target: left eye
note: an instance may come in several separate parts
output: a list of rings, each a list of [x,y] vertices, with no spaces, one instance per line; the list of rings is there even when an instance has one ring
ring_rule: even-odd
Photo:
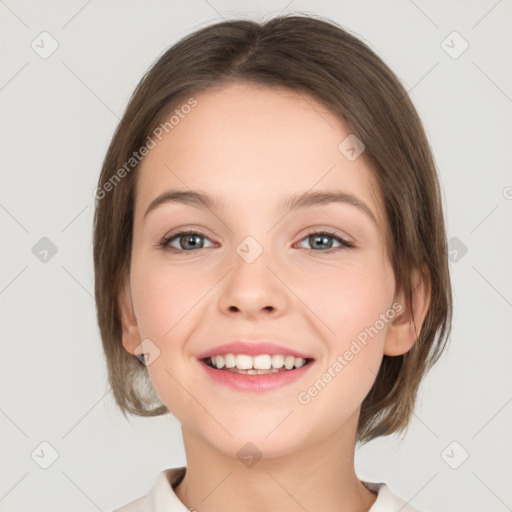
[[[335,233],[322,231],[324,232],[319,232],[311,233],[304,238],[312,247],[314,249],[328,249],[320,252],[328,252],[329,249],[337,250],[341,248],[348,248],[353,247],[352,243],[345,239],[336,235]],[[335,240],[339,245],[333,248],[333,244],[332,240]]]

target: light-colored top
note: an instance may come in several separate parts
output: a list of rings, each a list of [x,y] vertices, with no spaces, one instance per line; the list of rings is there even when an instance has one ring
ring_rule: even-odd
[[[193,512],[194,508],[187,508],[179,499],[175,493],[173,487],[177,486],[181,481],[185,474],[186,467],[181,467],[177,468],[170,468],[162,471],[159,475],[150,491],[146,495],[128,503],[121,507],[114,510],[113,512]],[[375,483],[361,482],[370,490],[377,493],[377,498],[368,512],[420,512],[413,508],[400,498],[392,493],[385,483]]]

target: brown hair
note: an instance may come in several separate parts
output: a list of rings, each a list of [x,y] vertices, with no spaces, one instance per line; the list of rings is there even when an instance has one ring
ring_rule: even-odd
[[[184,38],[164,53],[151,67],[136,87],[106,154],[98,184],[94,228],[95,295],[98,321],[114,398],[122,412],[145,416],[161,415],[170,411],[159,400],[151,384],[144,364],[124,349],[118,300],[129,274],[131,255],[134,203],[138,161],[132,161],[134,154],[148,143],[150,135],[176,107],[203,90],[234,82],[240,82],[287,89],[313,97],[343,119],[350,129],[365,145],[364,155],[372,170],[383,201],[388,232],[387,247],[394,271],[397,289],[406,291],[412,311],[412,270],[426,268],[430,278],[430,304],[420,333],[412,348],[402,356],[385,356],[373,386],[362,404],[357,437],[362,443],[379,436],[406,431],[422,377],[441,355],[451,329],[452,300],[442,204],[434,160],[420,119],[406,92],[396,76],[368,46],[335,23],[317,16],[285,15],[260,22],[241,19],[220,22],[198,30]]]

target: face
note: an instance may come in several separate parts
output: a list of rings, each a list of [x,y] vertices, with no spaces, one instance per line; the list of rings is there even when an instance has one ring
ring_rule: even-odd
[[[195,96],[197,104],[149,153],[142,164],[137,185],[129,289],[133,308],[125,317],[124,347],[133,354],[143,339],[153,356],[147,368],[156,392],[183,427],[218,450],[232,456],[249,440],[268,456],[279,456],[355,427],[360,406],[373,383],[384,353],[398,346],[392,320],[397,315],[394,274],[385,250],[383,210],[363,153],[354,160],[338,147],[350,133],[342,120],[311,98],[288,91],[233,84]],[[296,354],[308,357],[305,366],[268,375],[249,375],[208,367],[199,357],[220,346],[237,340],[248,343],[234,348],[235,354],[245,354],[262,341],[279,345],[260,349],[259,355]],[[339,193],[340,201],[292,205],[289,198],[315,192]],[[170,190],[205,194],[216,201],[205,205],[193,199],[152,202]],[[264,367],[269,358],[259,358]]]

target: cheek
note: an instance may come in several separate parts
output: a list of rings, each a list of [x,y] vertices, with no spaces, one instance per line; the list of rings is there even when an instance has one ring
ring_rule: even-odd
[[[136,312],[141,336],[157,340],[162,344],[168,345],[171,339],[176,339],[181,327],[192,321],[200,308],[196,307],[200,301],[207,293],[210,286],[206,280],[199,278],[197,273],[186,271],[182,271],[178,268],[167,268],[163,265],[159,266],[149,265],[138,273],[134,272],[132,282],[134,308]],[[175,342],[172,348],[178,348]]]
[[[392,311],[393,289],[384,285],[386,281],[385,276],[380,276],[381,281],[376,281],[379,276],[374,275],[350,273],[338,280],[326,281],[323,294],[316,291],[311,298],[317,307],[323,304],[322,319],[333,332],[325,336],[326,354],[319,362],[316,372],[300,391],[296,398],[302,414],[308,417],[323,418],[328,410],[329,423],[325,425],[326,433],[333,431],[358,409],[374,383],[383,357],[384,342],[389,322],[383,321],[387,312]]]
[[[363,261],[337,268],[330,267],[316,273],[315,277],[302,281],[302,288],[297,294],[302,297],[306,297],[305,303],[315,314],[325,328],[326,339],[330,340],[331,348],[335,350],[343,350],[350,341],[378,322],[379,331],[385,331],[379,320],[383,314],[391,308],[394,295],[394,281],[392,269],[386,263],[377,261],[373,264]]]
[[[320,361],[321,366],[315,378],[317,383],[315,389],[311,389],[311,395],[322,397],[315,400],[319,410],[323,407],[327,407],[330,401],[339,401],[349,408],[357,408],[370,389],[377,374],[382,360],[385,336],[390,320],[386,317],[386,313],[393,319],[394,277],[391,267],[385,262],[380,262],[376,260],[374,264],[354,265],[341,268],[334,272],[332,268],[318,279],[313,280],[300,293],[307,298],[307,305],[321,320],[322,329],[325,333],[326,349],[326,357]]]
[[[141,339],[150,339],[154,348],[158,355],[147,369],[154,388],[162,401],[180,421],[186,422],[190,411],[197,411],[197,403],[194,398],[183,390],[183,386],[193,386],[195,377],[188,366],[183,364],[186,344],[191,332],[190,326],[199,324],[201,320],[200,300],[205,297],[212,284],[204,275],[175,268],[171,269],[164,264],[138,265],[134,262],[132,278],[132,295],[140,333]]]

